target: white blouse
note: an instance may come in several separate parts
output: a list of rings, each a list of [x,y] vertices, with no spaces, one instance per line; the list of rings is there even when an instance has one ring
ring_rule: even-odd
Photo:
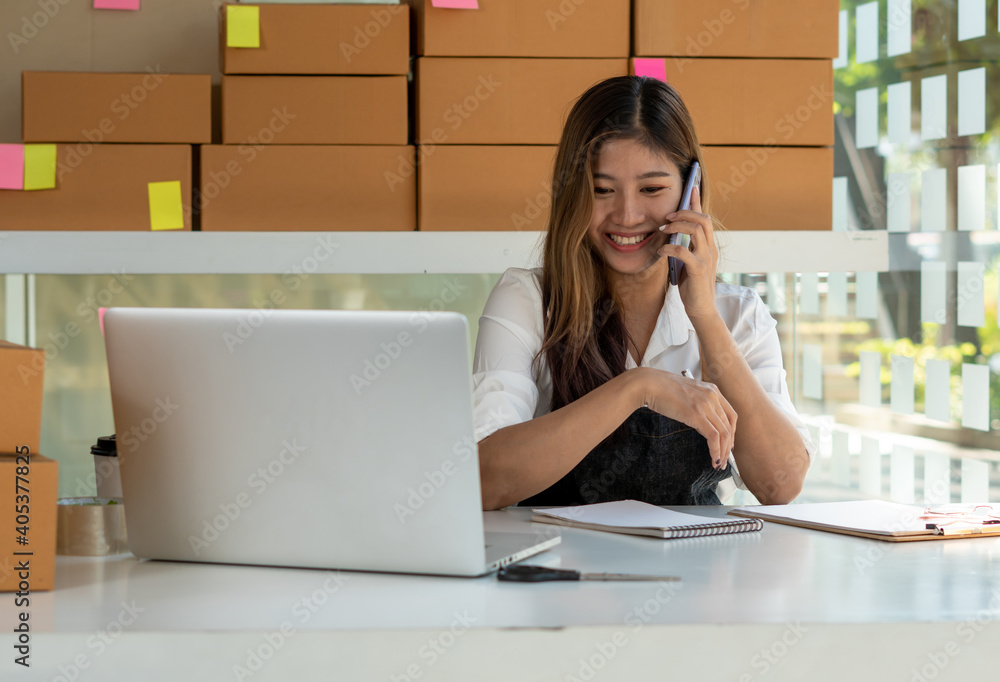
[[[541,358],[539,372],[533,372],[532,363],[543,342],[543,312],[540,281],[542,269],[508,268],[491,291],[480,320],[473,365],[473,399],[477,442],[506,426],[524,422],[549,412],[552,393],[551,377],[545,358]],[[811,461],[815,458],[816,446],[790,400],[775,321],[757,293],[749,288],[723,283],[716,283],[716,306],[754,375],[772,400],[789,418],[802,435]],[[670,286],[640,365],[678,373],[687,368],[695,379],[701,380],[700,350],[694,328],[686,313],[677,287]],[[746,489],[730,453],[734,476],[719,484],[717,495],[724,501],[739,487]],[[626,370],[637,366],[630,353],[626,359]]]

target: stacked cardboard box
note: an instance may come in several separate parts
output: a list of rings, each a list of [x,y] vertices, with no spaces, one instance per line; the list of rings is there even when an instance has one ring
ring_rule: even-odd
[[[592,0],[544,4],[533,0],[481,0],[475,10],[435,8],[429,0],[410,0],[410,4],[251,4],[227,4],[220,23],[222,144],[211,145],[211,87],[208,75],[69,73],[23,73],[23,145],[0,145],[0,189],[0,218],[0,229],[190,229],[200,213],[205,230],[412,230],[545,230],[553,162],[564,119],[576,98],[594,82],[629,72],[630,37],[634,43],[633,73],[651,66],[679,90],[693,114],[706,157],[715,214],[732,229],[830,229],[832,208],[832,58],[837,51],[837,0],[703,0]],[[183,210],[162,212],[162,203],[179,195]],[[416,59],[409,83],[411,14]],[[9,171],[22,156],[24,174],[12,179]],[[192,144],[201,146],[192,184]],[[242,10],[238,21],[228,21],[232,9]]]
[[[50,590],[54,587],[58,469],[57,462],[39,454],[45,351],[0,341],[0,507],[12,524],[0,541],[0,592],[29,592],[33,590]],[[16,633],[19,623],[11,623]]]
[[[563,123],[576,98],[597,81],[628,73],[630,0],[590,0],[586,2],[540,3],[535,0],[480,0],[478,10],[438,9],[428,0],[413,0],[417,40],[415,121],[419,175],[419,230],[545,230],[547,221],[555,154]]]
[[[222,21],[222,145],[204,146],[200,154],[200,187],[195,196],[203,230],[415,230],[416,184],[413,147],[408,144],[409,7],[402,5],[303,5],[264,4],[257,6],[228,6]],[[245,18],[232,10],[251,10],[256,35],[244,42],[230,30]]]
[[[164,74],[152,69],[145,73],[23,72],[22,86],[22,152],[25,158],[23,191],[0,191],[0,215],[4,216],[4,229],[75,230],[114,230],[191,229],[191,145],[211,141],[211,76]]]
[[[633,32],[635,53],[631,72],[657,74],[676,88],[690,110],[702,145],[713,213],[726,228],[746,230],[830,230],[832,225],[833,127],[833,58],[837,56],[838,0],[759,0],[739,4],[728,0],[705,0],[695,3],[678,0],[635,0]]]

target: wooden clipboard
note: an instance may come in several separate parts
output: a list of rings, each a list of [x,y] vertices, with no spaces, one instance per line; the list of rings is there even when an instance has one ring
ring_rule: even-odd
[[[730,515],[748,518],[754,518],[804,528],[848,535],[889,542],[909,542],[983,537],[1000,537],[1000,524],[979,525],[956,523],[938,525],[923,517],[924,507],[874,500],[859,501],[743,507],[728,511]]]

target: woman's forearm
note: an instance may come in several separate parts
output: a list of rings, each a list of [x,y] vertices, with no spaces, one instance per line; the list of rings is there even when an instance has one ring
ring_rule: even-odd
[[[642,397],[635,371],[626,371],[570,404],[550,413],[525,422],[500,429],[478,443],[483,509],[490,510],[514,504],[546,489],[566,474],[642,405]]]
[[[692,320],[701,345],[703,380],[714,383],[736,411],[738,418],[733,454],[741,477],[748,488],[762,504],[781,504],[789,502],[799,494],[809,465],[809,458],[802,436],[785,414],[777,407],[760,385],[739,349],[720,315],[704,320]]]

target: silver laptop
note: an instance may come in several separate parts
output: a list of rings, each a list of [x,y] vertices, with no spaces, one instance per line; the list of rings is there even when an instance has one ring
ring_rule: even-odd
[[[477,449],[473,424],[468,323],[457,313],[116,308],[105,313],[105,334],[129,545],[136,556],[154,559],[466,576],[481,575],[554,546],[561,538],[549,532],[484,534]]]

